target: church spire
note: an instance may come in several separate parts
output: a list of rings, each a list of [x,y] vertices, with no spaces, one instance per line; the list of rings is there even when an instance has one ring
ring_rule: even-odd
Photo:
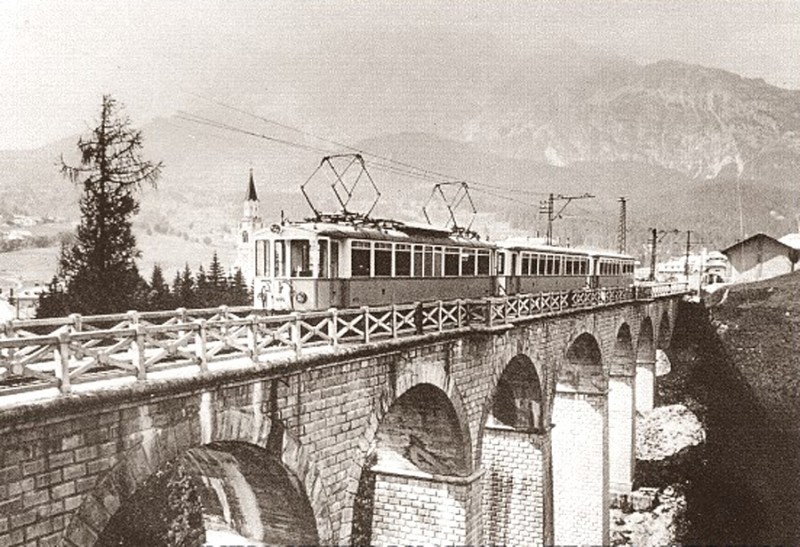
[[[246,201],[258,201],[258,199],[254,183],[252,167],[250,170],[249,184],[245,202]]]

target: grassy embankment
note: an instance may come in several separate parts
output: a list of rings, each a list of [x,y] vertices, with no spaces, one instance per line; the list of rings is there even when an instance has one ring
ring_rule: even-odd
[[[700,416],[707,430],[707,443],[702,464],[690,472],[689,511],[692,526],[690,542],[792,544],[800,535],[800,408],[798,401],[800,385],[800,273],[761,282],[733,287],[726,293],[716,294],[706,302],[707,308],[689,304],[683,305],[670,352],[674,371],[660,382],[659,390],[662,403],[683,402]]]

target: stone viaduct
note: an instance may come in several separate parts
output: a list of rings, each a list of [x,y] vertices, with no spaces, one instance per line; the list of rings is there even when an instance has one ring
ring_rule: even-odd
[[[273,544],[607,544],[610,495],[631,491],[636,414],[653,406],[656,350],[668,345],[680,296],[674,295],[543,315],[523,321],[450,332],[435,332],[339,347],[334,351],[296,356],[261,366],[132,383],[119,388],[53,398],[0,411],[0,545],[95,545],[113,518],[135,503],[138,488],[170,462],[180,461],[199,486],[205,522],[258,542]]]

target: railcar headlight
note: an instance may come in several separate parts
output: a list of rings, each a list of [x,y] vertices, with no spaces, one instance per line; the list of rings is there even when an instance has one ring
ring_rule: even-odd
[[[295,298],[298,303],[303,304],[307,302],[308,298],[307,294],[306,293],[301,291],[297,293]]]

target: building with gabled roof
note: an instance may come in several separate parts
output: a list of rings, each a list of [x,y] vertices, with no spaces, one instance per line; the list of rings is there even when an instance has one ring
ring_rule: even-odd
[[[786,236],[780,240],[762,233],[758,233],[723,250],[722,253],[726,255],[730,264],[730,280],[735,283],[761,280],[793,272],[800,257],[800,236],[796,234],[788,234],[793,237]]]

